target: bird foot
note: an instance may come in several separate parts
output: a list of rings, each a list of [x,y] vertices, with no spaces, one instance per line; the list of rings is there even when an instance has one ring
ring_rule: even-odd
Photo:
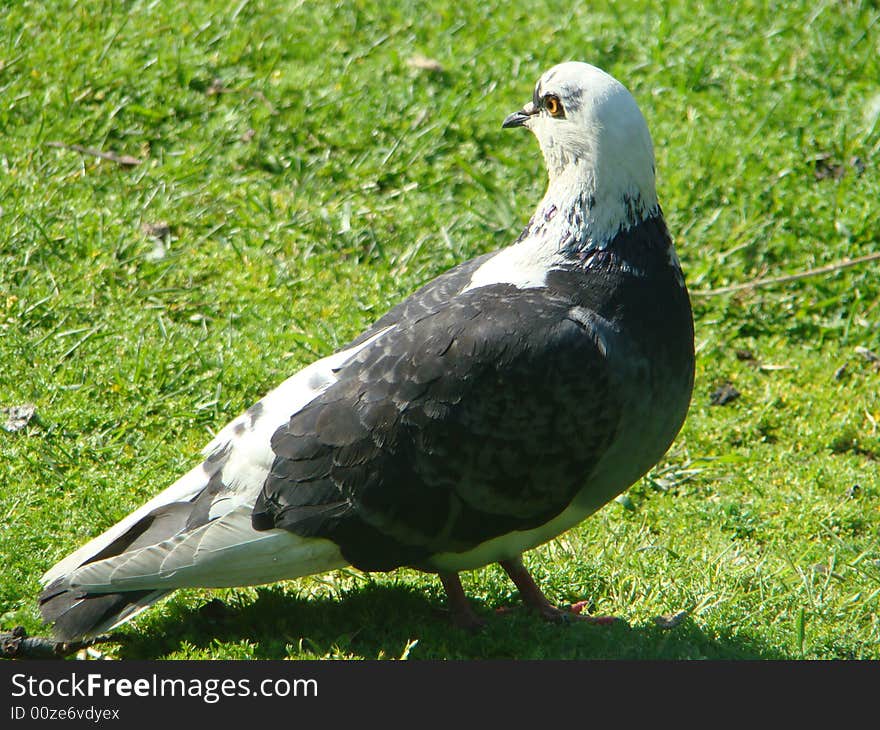
[[[589,605],[589,601],[579,601],[567,607],[559,607],[552,604],[544,595],[524,566],[520,558],[507,561],[501,561],[501,565],[517,587],[525,605],[535,612],[545,620],[556,623],[583,622],[599,625],[610,625],[620,620],[613,616],[595,616],[583,612]]]
[[[548,602],[535,605],[530,604],[526,606],[548,622],[557,623],[581,622],[596,625],[608,626],[624,621],[618,617],[611,615],[593,615],[583,612],[589,605],[590,601],[580,601],[568,606],[558,607]],[[501,606],[494,611],[498,615],[505,615],[515,612],[519,607],[509,606]]]
[[[611,615],[594,615],[583,612],[589,605],[589,601],[579,601],[567,607],[558,607],[549,603],[539,608],[539,614],[546,620],[553,622],[582,622],[596,625],[609,626],[622,621],[618,617]]]
[[[484,629],[487,623],[485,619],[479,617],[473,612],[462,613],[453,611],[451,615],[452,624],[470,633],[476,633]]]

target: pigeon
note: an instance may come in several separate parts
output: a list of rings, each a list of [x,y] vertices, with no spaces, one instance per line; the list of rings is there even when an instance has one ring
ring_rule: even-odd
[[[73,641],[110,631],[177,588],[267,584],[352,566],[367,572],[408,567],[439,575],[454,623],[472,628],[482,622],[462,590],[459,573],[499,562],[517,588],[524,604],[546,619],[560,622],[580,607],[557,606],[547,598],[525,568],[521,555],[574,527],[638,480],[663,457],[685,420],[695,378],[693,317],[685,280],[657,198],[653,146],[647,124],[631,93],[611,75],[584,62],[559,63],[539,78],[530,102],[504,119],[502,128],[527,128],[537,137],[549,175],[546,192],[522,233],[510,246],[464,262],[422,286],[342,349],[303,368],[225,426],[205,448],[203,461],[145,504],[48,570],[42,578],[39,610],[59,641]]]

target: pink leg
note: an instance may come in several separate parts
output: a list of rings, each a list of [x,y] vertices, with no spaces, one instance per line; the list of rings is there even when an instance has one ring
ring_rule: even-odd
[[[581,613],[587,604],[586,600],[576,603],[567,608],[561,608],[554,605],[548,600],[522,563],[521,556],[512,560],[499,562],[518,589],[525,605],[539,614],[545,620],[556,622],[576,620],[605,625],[617,622],[617,618],[613,616],[593,616]]]
[[[457,573],[440,573],[439,576],[448,598],[448,603],[453,622],[459,627],[469,630],[475,630],[481,628],[486,622],[475,614],[465,594]]]

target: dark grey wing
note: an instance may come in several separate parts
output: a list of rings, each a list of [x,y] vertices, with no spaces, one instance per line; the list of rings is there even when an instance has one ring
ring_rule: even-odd
[[[430,314],[445,306],[457,294],[468,285],[474,272],[484,263],[499,252],[494,251],[471,259],[456,266],[433,279],[388,311],[368,329],[352,342],[352,346],[359,344],[388,326],[404,321],[413,321]]]
[[[536,527],[563,511],[583,485],[616,432],[620,407],[605,361],[583,316],[570,318],[570,302],[539,289],[521,291],[505,285],[476,289],[415,320],[404,320],[338,371],[339,381],[295,415],[271,439],[276,458],[253,511],[255,529],[282,528],[302,535],[328,538],[338,544],[346,559],[363,570],[386,570],[402,565],[419,566],[431,553],[467,550],[493,537]]]

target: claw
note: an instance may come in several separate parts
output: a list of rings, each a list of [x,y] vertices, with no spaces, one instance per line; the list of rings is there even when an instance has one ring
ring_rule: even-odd
[[[621,620],[614,616],[594,616],[583,612],[589,605],[589,601],[579,601],[568,607],[558,607],[551,603],[542,592],[523,564],[520,557],[516,559],[500,563],[518,589],[526,606],[535,611],[544,619],[555,623],[582,622],[598,625],[611,625]]]
[[[485,626],[486,621],[475,614],[464,592],[459,578],[456,573],[440,573],[439,576],[447,595],[452,620],[455,625],[469,632],[477,632]]]

